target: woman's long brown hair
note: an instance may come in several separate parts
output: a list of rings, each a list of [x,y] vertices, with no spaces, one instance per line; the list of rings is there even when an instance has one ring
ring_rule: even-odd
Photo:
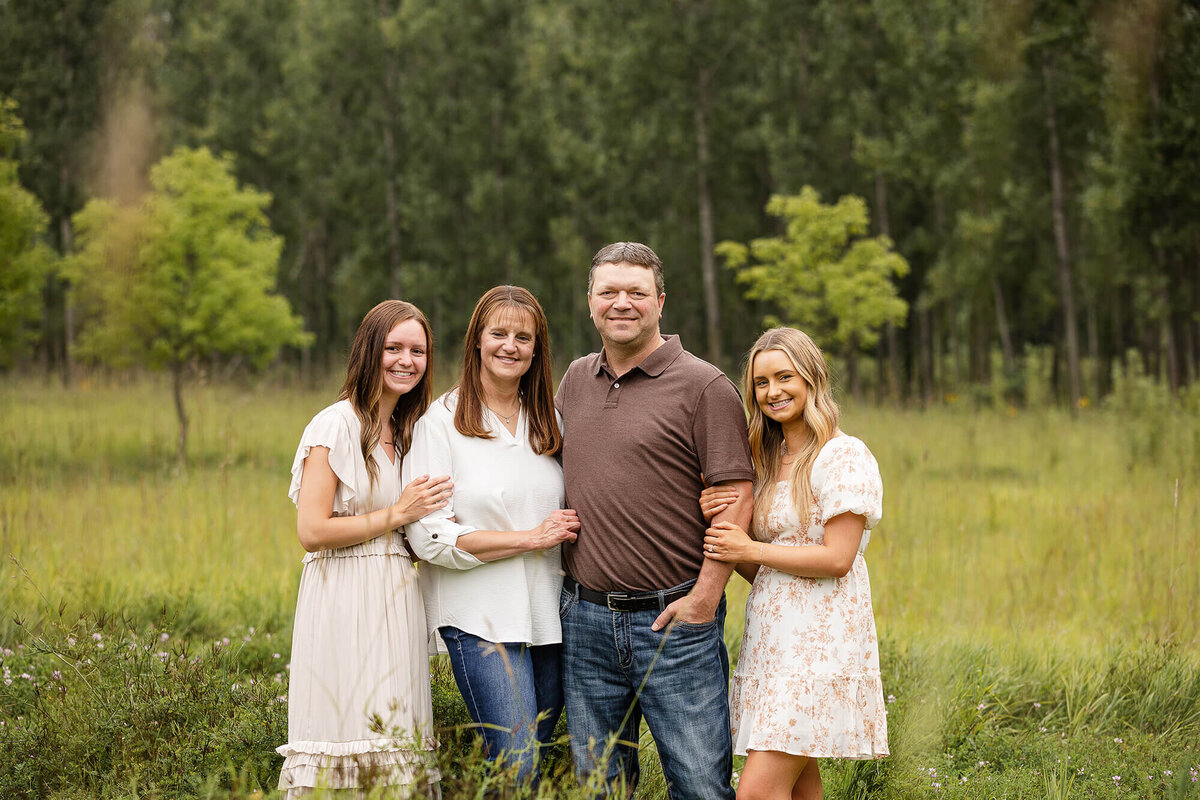
[[[465,335],[462,369],[457,387],[458,400],[454,418],[456,431],[466,436],[492,439],[492,434],[483,421],[484,402],[481,375],[481,357],[478,343],[485,326],[493,313],[503,309],[511,309],[530,314],[535,326],[534,349],[531,365],[519,381],[518,396],[526,412],[529,443],[536,454],[556,455],[561,447],[562,437],[554,411],[551,354],[546,315],[536,298],[527,290],[521,287],[505,285],[492,288],[481,297],[475,308]]]
[[[419,383],[400,397],[391,415],[392,426],[397,435],[396,452],[400,459],[409,448],[415,423],[432,402],[433,335],[425,315],[414,304],[398,300],[387,300],[378,304],[365,315],[357,331],[351,348],[346,378],[338,400],[349,399],[361,425],[361,446],[372,488],[378,477],[378,467],[371,456],[382,435],[382,425],[378,418],[377,411],[383,391],[382,356],[388,334],[398,323],[416,319],[424,331],[426,339],[426,370]]]

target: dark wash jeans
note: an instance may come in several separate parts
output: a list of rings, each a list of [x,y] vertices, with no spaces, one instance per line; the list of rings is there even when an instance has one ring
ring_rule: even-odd
[[[518,781],[531,778],[536,782],[540,776],[538,769],[539,746],[550,743],[563,706],[560,666],[561,645],[528,646],[523,643],[493,643],[450,626],[441,626],[439,631],[447,647],[454,676],[472,719],[480,728],[486,756],[493,761],[502,758],[507,765],[518,764]]]
[[[577,592],[563,589],[560,601],[563,635],[563,683],[573,763],[582,783],[607,756],[606,784],[611,787],[623,774],[626,790],[631,796],[639,778],[638,733],[643,714],[658,749],[671,800],[733,800],[735,792],[731,786],[732,754],[728,700],[728,657],[723,638],[726,603],[722,596],[714,621],[698,625],[677,623],[657,633],[650,628],[660,611],[615,611],[580,599]],[[606,754],[613,733],[618,740]]]

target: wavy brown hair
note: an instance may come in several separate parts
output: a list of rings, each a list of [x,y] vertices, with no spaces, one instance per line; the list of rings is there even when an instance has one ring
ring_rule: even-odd
[[[529,443],[536,454],[555,455],[561,450],[562,437],[554,411],[551,354],[546,315],[534,295],[522,287],[503,285],[488,290],[478,301],[465,334],[462,370],[457,386],[458,400],[454,417],[456,431],[468,437],[493,438],[483,419],[484,400],[481,373],[481,356],[478,343],[488,321],[495,312],[510,309],[529,314],[535,326],[534,347],[530,368],[519,378],[518,397],[526,412]]]
[[[415,423],[432,402],[433,340],[431,328],[424,314],[413,303],[397,300],[387,300],[378,304],[365,315],[357,331],[351,347],[346,379],[338,400],[349,400],[361,424],[360,443],[372,486],[378,478],[378,468],[371,455],[380,440],[382,429],[377,413],[383,391],[382,356],[388,334],[397,324],[415,319],[424,331],[426,339],[426,370],[419,383],[399,398],[391,416],[391,423],[398,436],[396,451],[400,459],[409,448]]]
[[[821,449],[838,431],[840,411],[832,397],[827,366],[822,352],[808,335],[794,328],[778,327],[762,333],[747,355],[743,386],[743,399],[748,416],[749,440],[756,476],[752,535],[759,541],[770,541],[764,525],[775,493],[774,481],[782,461],[784,437],[781,425],[764,414],[757,404],[753,373],[755,356],[764,351],[777,350],[785,354],[806,386],[807,394],[802,416],[806,437],[791,468],[789,479],[793,503],[804,528],[810,523],[812,501],[811,480],[812,467]]]

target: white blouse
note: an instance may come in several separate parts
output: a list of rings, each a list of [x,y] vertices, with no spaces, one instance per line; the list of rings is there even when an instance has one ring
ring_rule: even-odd
[[[491,642],[522,642],[533,646],[562,642],[558,606],[562,580],[560,546],[485,563],[455,545],[459,536],[479,530],[514,531],[533,529],[566,501],[561,467],[555,457],[536,454],[529,444],[525,411],[520,412],[514,437],[490,410],[484,408],[484,420],[494,438],[465,437],[455,429],[453,418],[458,396],[454,389],[433,403],[415,426],[411,447],[403,461],[402,478],[404,486],[420,475],[450,475],[455,485],[449,505],[406,527],[408,541],[422,561],[418,568],[425,605],[431,652],[446,651],[436,629],[447,624]]]

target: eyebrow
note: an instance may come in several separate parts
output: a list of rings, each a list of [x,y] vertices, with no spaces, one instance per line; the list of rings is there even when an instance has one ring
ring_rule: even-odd
[[[640,291],[647,293],[653,293],[653,287],[637,285],[633,285],[626,283],[614,283],[596,282],[593,286],[593,291],[600,291],[619,290],[623,289],[627,292]]]

